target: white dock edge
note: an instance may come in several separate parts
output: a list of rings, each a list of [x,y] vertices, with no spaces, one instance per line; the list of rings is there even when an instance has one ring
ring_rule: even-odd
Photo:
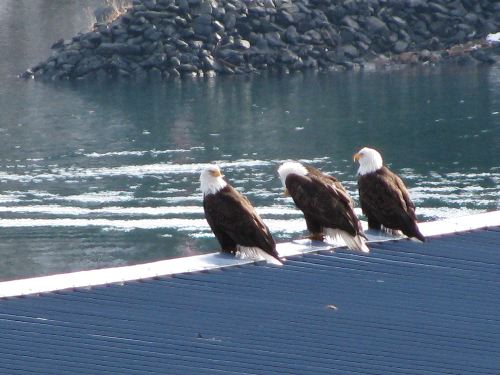
[[[0,282],[0,298],[20,296],[76,288],[82,288],[144,279],[188,272],[201,271],[251,263],[255,260],[245,259],[239,259],[217,253],[207,254],[166,260],[137,265],[76,272],[63,274]],[[424,222],[419,224],[422,233],[427,237],[466,231],[500,225],[500,210],[476,215],[430,222]],[[332,246],[318,242],[300,240],[291,242],[277,244],[278,253],[283,257],[332,249]],[[378,242],[395,239],[394,237],[368,234],[369,242]]]

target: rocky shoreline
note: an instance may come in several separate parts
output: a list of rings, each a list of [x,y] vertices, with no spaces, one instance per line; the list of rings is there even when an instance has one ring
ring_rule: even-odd
[[[471,64],[493,64],[499,60],[498,45],[486,42],[485,37],[500,30],[500,2],[488,0],[133,0],[127,8],[121,12],[110,6],[95,10],[96,22],[91,31],[77,35],[68,41],[60,40],[52,46],[53,56],[22,73],[23,78],[80,80],[114,78],[152,79],[157,80],[183,76],[198,77],[210,77],[220,74],[242,74],[267,70],[287,73],[309,69],[320,70],[375,69],[401,65],[438,65],[444,63]]]

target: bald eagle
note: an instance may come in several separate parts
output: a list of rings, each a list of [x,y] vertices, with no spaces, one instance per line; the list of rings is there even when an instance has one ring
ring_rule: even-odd
[[[235,255],[238,253],[245,258],[263,258],[267,261],[274,264],[282,264],[276,249],[276,244],[268,228],[257,213],[248,199],[225,181],[218,165],[210,165],[201,172],[200,179],[200,184],[203,195],[203,206],[206,219],[221,247],[221,252]]]
[[[358,187],[361,206],[363,213],[367,216],[369,228],[379,230],[383,228],[394,231],[400,231],[408,237],[417,239],[424,242],[425,238],[420,231],[417,224],[415,212],[415,206],[411,200],[407,189],[401,178],[383,165],[382,157],[379,152],[373,149],[365,147],[354,155],[354,161],[359,161],[358,180]]]
[[[285,162],[277,170],[285,190],[285,194],[289,194],[298,208],[303,212],[307,227],[311,234],[309,238],[322,241],[325,235],[332,238],[341,237],[351,250],[359,250],[368,254],[369,250],[365,242],[365,237],[358,219],[354,211],[351,198],[340,182],[335,178],[325,174],[313,167],[296,162]]]

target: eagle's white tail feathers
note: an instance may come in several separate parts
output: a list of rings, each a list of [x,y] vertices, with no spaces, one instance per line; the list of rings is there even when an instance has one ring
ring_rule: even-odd
[[[415,237],[409,237],[409,241],[410,240],[413,242],[422,243],[424,242],[419,239]]]
[[[381,230],[392,236],[397,237],[406,237],[402,232],[402,231],[395,229],[393,229],[382,226]],[[415,237],[408,237],[408,239],[414,242],[423,243],[421,240]]]
[[[352,250],[360,251],[364,253],[369,253],[369,249],[365,242],[365,239],[359,235],[353,236],[345,231],[339,229],[325,228],[325,235],[331,238],[336,243],[339,239],[346,244],[349,249]]]
[[[397,237],[403,237],[404,235],[401,231],[397,229],[393,229],[386,227],[382,225],[381,228],[382,231],[387,233],[392,236]]]
[[[237,254],[241,259],[262,260],[262,259],[271,264],[279,266],[283,266],[283,263],[274,257],[270,255],[260,248],[256,247],[248,247],[237,245]]]

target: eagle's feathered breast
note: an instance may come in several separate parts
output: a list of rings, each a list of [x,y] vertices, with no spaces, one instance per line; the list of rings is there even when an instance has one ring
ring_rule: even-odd
[[[298,208],[302,210],[307,221],[311,221],[322,227],[337,228],[341,229],[355,236],[359,231],[357,218],[354,212],[351,198],[338,180],[331,176],[326,175],[315,169],[308,166],[307,168],[309,173],[305,176],[301,176],[296,174],[289,174],[285,180],[286,187]]]
[[[361,207],[363,212],[368,218],[370,226],[376,229],[382,225],[387,228],[401,230],[406,234],[412,237],[418,236],[415,233],[416,223],[415,206],[411,200],[407,189],[401,178],[384,166],[376,171],[359,176],[358,183]]]
[[[240,193],[229,184],[215,194],[209,194],[204,196],[203,203],[206,219],[225,252],[235,253],[237,249],[237,245],[249,247],[256,247],[260,248],[269,254],[278,257],[274,240],[269,230],[246,197]]]

